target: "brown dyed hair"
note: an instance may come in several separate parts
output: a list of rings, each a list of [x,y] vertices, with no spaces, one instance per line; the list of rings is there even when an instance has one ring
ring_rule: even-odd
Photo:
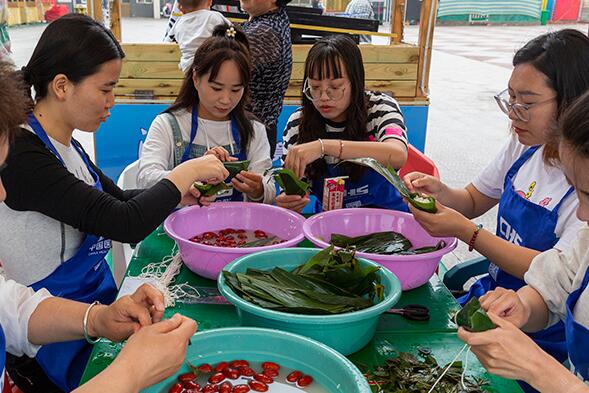
[[[222,24],[215,27],[212,37],[208,38],[196,51],[191,68],[186,72],[181,89],[175,102],[164,112],[171,113],[180,109],[191,110],[193,106],[199,106],[199,96],[193,81],[193,72],[198,78],[209,73],[209,81],[215,80],[223,63],[227,61],[233,61],[238,67],[244,91],[241,99],[231,113],[237,124],[240,136],[242,150],[247,152],[247,147],[254,133],[251,121],[255,118],[244,109],[248,103],[249,93],[249,86],[251,78],[251,59],[248,40],[239,27]],[[228,37],[226,33],[229,28],[235,29],[235,37]]]
[[[7,63],[0,63],[0,90],[3,94],[0,94],[0,143],[11,142],[19,125],[25,123],[28,110],[30,109],[31,103],[27,96],[23,87],[24,83],[19,75],[15,73],[11,65]]]
[[[571,105],[562,116],[560,128],[561,140],[576,153],[585,158],[589,158],[589,90]]]

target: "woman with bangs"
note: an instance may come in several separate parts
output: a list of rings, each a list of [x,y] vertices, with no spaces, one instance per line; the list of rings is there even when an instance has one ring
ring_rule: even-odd
[[[309,51],[305,65],[302,106],[290,116],[284,134],[284,167],[290,169],[300,178],[306,177],[311,183],[311,192],[322,202],[325,179],[346,175],[343,207],[375,207],[407,211],[407,207],[398,192],[381,176],[373,170],[348,163],[337,165],[341,160],[364,157],[371,157],[383,164],[399,170],[407,160],[407,139],[404,119],[398,104],[392,97],[382,93],[365,90],[365,74],[361,52],[353,40],[345,35],[335,35],[319,39]],[[276,198],[276,205],[300,212],[309,201],[309,196],[287,195],[283,193]],[[316,211],[323,210],[319,203]]]
[[[215,27],[212,37],[208,38],[195,53],[191,71],[187,72],[181,89],[174,103],[153,121],[142,150],[139,162],[138,182],[140,187],[149,187],[158,182],[179,165],[193,158],[213,155],[223,162],[250,160],[248,171],[242,171],[231,180],[232,188],[216,196],[200,198],[199,203],[209,205],[213,200],[271,202],[275,197],[275,184],[262,181],[264,171],[271,168],[270,149],[264,125],[245,109],[248,98],[252,66],[248,41],[244,33],[238,27],[222,24]]]

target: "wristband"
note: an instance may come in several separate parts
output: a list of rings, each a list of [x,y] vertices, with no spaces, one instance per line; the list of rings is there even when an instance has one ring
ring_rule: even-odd
[[[324,146],[324,142],[319,137],[318,141],[320,142],[321,148],[321,154],[320,158],[324,158],[325,154]]]
[[[83,330],[84,336],[87,342],[93,345],[97,343],[100,339],[99,337],[95,338],[90,337],[87,330],[88,318],[90,311],[93,307],[100,304],[99,300],[92,303],[91,303],[86,310],[83,320]]]
[[[477,224],[476,228],[468,244],[469,246],[468,251],[471,252],[474,250],[474,245],[479,233],[483,226],[482,224]]]
[[[339,150],[338,159],[341,159],[343,151],[343,140],[340,139],[339,142],[339,148],[340,146]]]

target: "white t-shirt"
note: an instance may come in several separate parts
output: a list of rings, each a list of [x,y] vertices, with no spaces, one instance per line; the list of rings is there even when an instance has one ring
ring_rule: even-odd
[[[541,147],[525,162],[516,174],[513,180],[515,190],[531,202],[552,210],[558,205],[571,186],[567,181],[561,167],[546,164],[542,156],[545,147]],[[512,136],[496,157],[475,179],[471,184],[483,194],[494,199],[500,199],[504,189],[504,182],[507,173],[512,166],[529,147],[519,143],[516,136]],[[559,240],[555,247],[561,250],[567,249],[583,224],[576,216],[578,200],[574,192],[565,199],[558,212],[558,218],[555,233]]]
[[[158,115],[151,124],[147,137],[141,151],[137,180],[140,188],[147,188],[152,186],[170,173],[174,166],[174,152],[175,148],[173,130],[169,120],[163,115]],[[262,174],[273,166],[270,158],[270,149],[265,126],[260,122],[252,121],[254,135],[250,140],[247,152],[247,159],[250,160],[249,171]],[[198,117],[198,131],[193,143],[210,148],[217,146],[226,146],[234,143],[231,131],[231,121],[215,121],[203,119]],[[187,143],[190,139],[192,116],[191,111],[183,109],[174,113],[182,134],[182,138]],[[264,203],[272,203],[275,198],[276,189],[273,181],[266,177],[263,181],[264,187]]]
[[[196,51],[205,40],[211,36],[215,27],[220,24],[231,24],[220,12],[205,9],[183,14],[171,28],[165,40],[168,42],[177,42],[181,52],[181,58],[179,67],[184,73],[189,69],[193,62]]]

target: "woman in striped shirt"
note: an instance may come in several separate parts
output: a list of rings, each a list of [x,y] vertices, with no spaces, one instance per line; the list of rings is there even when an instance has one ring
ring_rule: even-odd
[[[347,163],[335,167],[340,160],[362,157],[370,157],[399,170],[407,161],[407,136],[403,117],[398,104],[393,98],[385,94],[365,90],[365,74],[360,50],[351,38],[345,35],[323,37],[310,49],[305,65],[302,105],[289,119],[284,134],[284,166],[292,170],[299,177],[305,177],[312,182],[311,192],[322,202],[324,179],[338,176],[347,176],[343,207],[376,207],[403,210],[408,209],[397,191],[381,176],[370,169]],[[280,194],[276,200],[278,206],[300,211],[309,201],[308,197]],[[315,210],[322,211],[322,205]]]

